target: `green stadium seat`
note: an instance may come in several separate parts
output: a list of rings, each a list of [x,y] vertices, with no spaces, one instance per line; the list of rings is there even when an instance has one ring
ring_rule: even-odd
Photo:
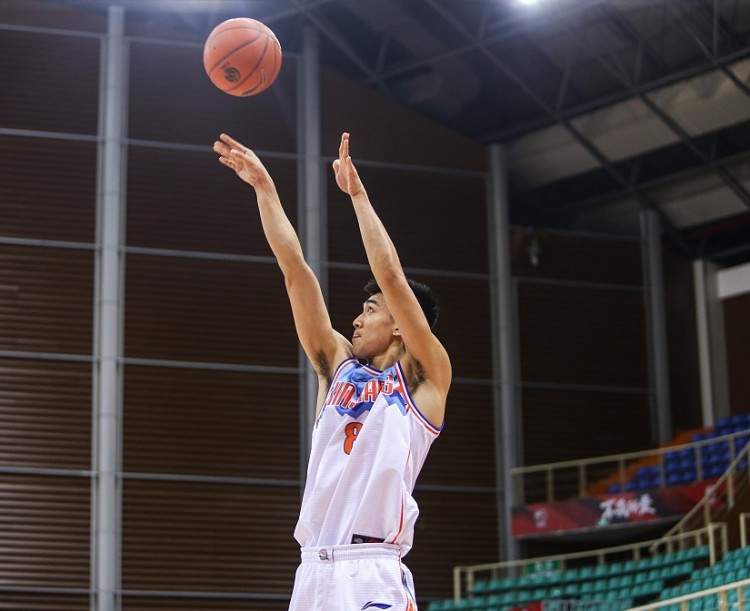
[[[523,575],[518,578],[516,582],[515,587],[520,588],[525,588],[529,587],[533,585],[537,582],[537,578],[532,575]]]
[[[616,576],[610,577],[607,581],[607,590],[615,590],[620,588],[622,583],[622,576]]]
[[[552,586],[554,587],[550,588],[548,596],[552,599],[562,598],[563,594],[563,588],[559,586]]]
[[[696,547],[688,549],[688,559],[692,560],[699,559],[706,559],[710,558],[710,551],[708,545],[703,545]]]
[[[594,592],[594,587],[595,581],[585,581],[581,583],[579,590],[581,595],[585,595],[590,594]]]
[[[622,566],[622,572],[625,573],[632,573],[639,569],[637,567],[637,562],[633,560],[629,560],[629,561],[624,562]]]
[[[504,578],[496,579],[491,579],[487,592],[500,592],[508,590],[514,587],[515,583],[515,579],[508,577]]]
[[[489,591],[490,586],[490,582],[486,580],[480,580],[476,581],[471,589],[472,594],[482,594]]]
[[[593,592],[602,592],[607,590],[608,584],[608,578],[604,578],[595,581],[593,585]]]
[[[442,600],[432,601],[428,607],[428,611],[453,611],[455,608],[453,599],[444,599]]]
[[[577,568],[570,568],[563,571],[561,576],[563,582],[569,582],[578,580],[580,577],[580,570]]]
[[[597,565],[594,570],[594,574],[593,576],[597,578],[607,576],[609,572],[609,568],[607,564],[603,564],[601,565]]]
[[[677,596],[677,588],[673,587],[667,587],[662,590],[660,598],[662,600],[666,600]]]
[[[517,593],[516,600],[517,604],[522,605],[533,601],[530,590],[522,590]]]
[[[546,588],[537,588],[531,591],[531,601],[542,601],[547,597],[548,591]]]
[[[659,567],[661,564],[661,556],[649,556],[651,557],[642,558],[639,562],[640,570],[650,569]]]
[[[509,591],[501,594],[501,603],[505,606],[513,606],[517,600],[517,596],[515,591]]]
[[[617,595],[617,598],[621,600],[625,600],[629,599],[633,597],[633,588],[629,586],[625,586],[616,591]]]
[[[623,564],[620,562],[612,562],[614,563],[609,563],[609,573],[607,573],[611,576],[616,575],[614,576],[618,575],[622,572]]]

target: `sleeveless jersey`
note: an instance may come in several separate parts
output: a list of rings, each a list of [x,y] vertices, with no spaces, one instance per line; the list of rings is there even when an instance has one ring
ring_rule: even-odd
[[[410,395],[400,362],[384,371],[376,370],[351,358],[343,361],[337,368],[314,427],[305,489],[295,536],[301,547],[317,547],[376,541],[399,545],[402,557],[411,549],[418,508],[412,494],[416,480],[432,443],[441,430],[432,424],[419,412]]]

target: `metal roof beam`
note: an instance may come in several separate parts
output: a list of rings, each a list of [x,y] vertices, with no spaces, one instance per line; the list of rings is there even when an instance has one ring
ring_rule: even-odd
[[[674,241],[690,256],[694,256],[691,246],[684,240],[677,229],[653,201],[638,189],[631,186],[627,179],[606,157],[597,147],[581,134],[581,132],[566,119],[561,119],[560,123],[573,137],[580,144],[593,156],[610,175],[620,185],[635,198],[644,208],[655,211],[661,220],[662,226]],[[535,104],[552,118],[556,118],[556,113],[527,83],[508,67],[487,48],[482,46],[481,50],[492,63],[521,89]],[[436,5],[434,0],[426,1],[448,22],[466,38],[471,38],[471,34],[461,25],[454,20],[443,8]]]
[[[391,93],[386,84],[379,78],[375,72],[357,52],[354,48],[336,28],[324,18],[312,12],[312,5],[308,5],[299,0],[290,0],[290,2],[298,8],[329,41],[341,51],[367,78],[370,82],[374,82],[380,90],[386,93]]]
[[[625,189],[603,195],[599,195],[560,207],[555,212],[562,216],[582,210],[599,206],[622,197],[629,192]],[[689,178],[695,175],[695,170],[691,168],[640,182],[636,182],[632,185],[642,191],[659,187],[670,183]],[[719,171],[731,165],[750,159],[750,149],[741,153],[712,161],[705,167],[709,171]]]
[[[644,92],[634,90],[634,96],[639,98],[647,108],[675,134],[680,140],[706,167],[711,161],[707,154],[695,143],[693,139],[665,110],[660,107]],[[750,193],[725,168],[717,170],[717,173],[727,187],[750,209]],[[633,85],[620,75],[617,70],[612,69],[606,61],[598,54],[593,51],[568,28],[570,34],[575,43],[607,70],[626,87],[633,90]],[[683,18],[686,27],[690,30],[691,35],[697,36]],[[636,32],[631,33],[640,41],[640,37]]]

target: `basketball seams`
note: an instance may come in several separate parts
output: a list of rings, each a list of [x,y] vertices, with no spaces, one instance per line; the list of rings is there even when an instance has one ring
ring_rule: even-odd
[[[235,53],[249,45],[253,44],[265,33],[260,30],[255,30],[258,35],[252,39],[247,41],[240,45],[229,50],[225,55],[221,57],[209,71],[209,75],[220,66],[226,59],[230,57]],[[224,30],[218,33],[214,36],[217,36],[229,30]],[[234,29],[252,29],[250,28],[231,28]],[[207,42],[210,43],[211,39]]]
[[[236,86],[225,91],[230,92],[235,91],[239,86],[244,84],[257,72],[259,67],[263,64],[270,47],[272,50],[272,56],[273,62],[271,71],[264,73],[265,78],[261,77],[261,81],[251,89],[245,91],[240,95],[245,96],[253,95],[264,90],[274,82],[280,68],[278,60],[280,55],[280,45],[274,37],[268,36],[266,45],[257,62],[250,73]],[[265,70],[262,66],[260,70]]]
[[[270,42],[269,36],[266,36],[266,43],[255,64],[252,69],[248,72],[247,76],[234,86],[226,90],[228,92],[234,91],[245,84],[258,70],[259,66],[261,66],[268,50]],[[261,74],[261,82],[246,92],[241,95],[247,95],[252,93],[267,81],[263,78],[263,74]]]
[[[280,72],[282,61],[281,45],[272,30],[262,23],[247,17],[228,20],[215,28],[204,45],[204,67],[211,81],[223,92],[237,96],[250,96],[265,90],[274,82]],[[238,82],[232,82],[237,76],[241,77]],[[265,35],[265,40],[261,40],[261,35]],[[211,65],[207,67],[207,61],[211,61]],[[269,50],[269,46],[275,47]]]

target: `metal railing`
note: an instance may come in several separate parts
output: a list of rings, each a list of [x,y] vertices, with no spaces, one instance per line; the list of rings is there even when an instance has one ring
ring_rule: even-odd
[[[750,586],[750,578],[737,582],[688,594],[674,598],[657,601],[633,608],[628,611],[658,611],[662,609],[672,608],[675,604],[679,605],[679,611],[689,611],[691,607],[691,601],[715,596],[715,602],[709,606],[703,605],[703,609],[715,609],[719,611],[745,611],[750,608],[750,597],[745,593]]]
[[[682,532],[688,532],[712,523],[718,515],[730,511],[734,506],[739,492],[748,486],[748,472],[746,468],[741,470],[739,468],[740,463],[747,460],[750,455],[750,445],[746,445],[734,458],[725,472],[712,486],[708,488],[703,498],[676,524],[664,535],[662,539],[668,539]]]
[[[515,576],[526,566],[538,563],[559,562],[562,571],[568,562],[575,560],[585,564],[606,564],[610,557],[629,557],[635,561],[653,555],[653,550],[662,548],[667,552],[706,545],[709,549],[709,561],[712,566],[718,557],[724,556],[728,548],[727,525],[722,523],[708,525],[695,531],[676,534],[667,541],[661,539],[639,542],[625,545],[551,556],[536,557],[519,560],[454,567],[454,599],[457,604],[461,598],[472,592],[478,574],[487,579],[496,579],[507,576]]]
[[[731,459],[738,456],[738,438],[750,436],[750,429],[690,443],[644,451],[521,467],[512,469],[514,484],[519,504],[534,502],[548,502],[578,496],[585,496],[588,487],[615,472],[619,473],[618,482],[622,490],[628,480],[627,473],[630,466],[641,461],[659,466],[661,487],[665,486],[667,475],[665,456],[674,452],[689,451],[693,455],[697,481],[704,479],[704,471],[701,459],[701,454],[703,449],[716,444],[726,443]]]

